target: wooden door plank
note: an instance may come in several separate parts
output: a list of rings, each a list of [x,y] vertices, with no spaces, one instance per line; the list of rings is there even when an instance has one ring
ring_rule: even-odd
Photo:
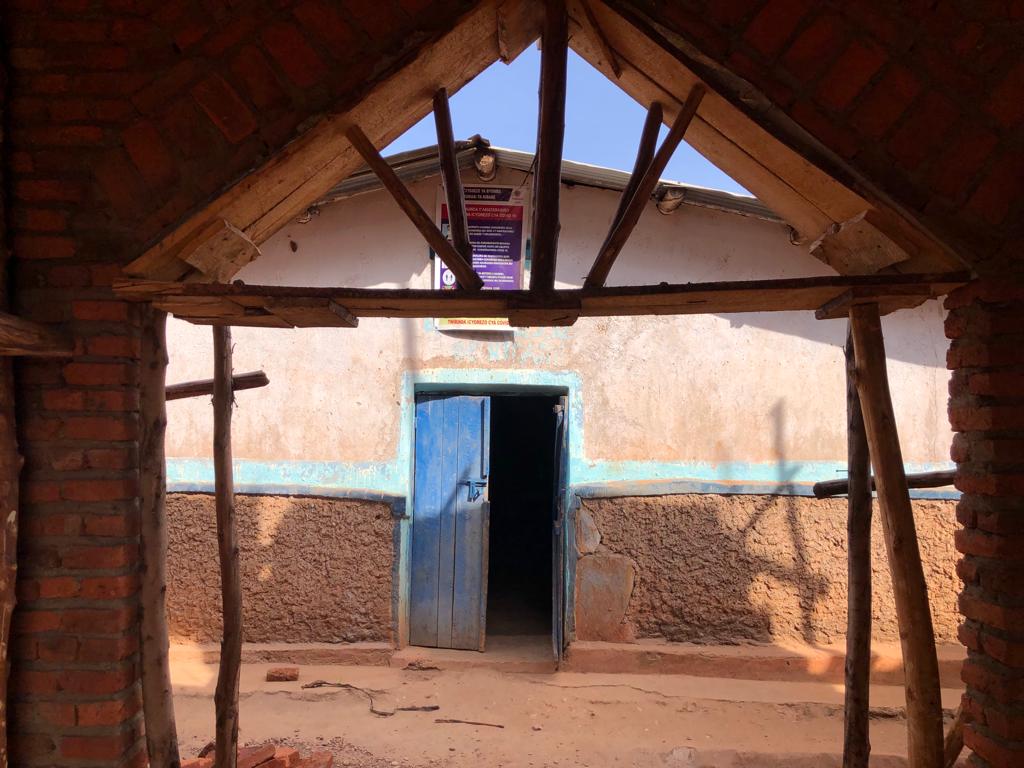
[[[443,503],[442,478],[437,464],[441,456],[443,401],[439,395],[421,395],[416,401],[413,507],[411,534],[410,598],[409,611],[409,640],[413,645],[438,646],[438,588],[440,553],[440,526]]]
[[[482,650],[483,628],[487,575],[484,568],[486,546],[484,510],[486,496],[483,489],[473,490],[468,484],[458,486],[455,522],[452,642],[453,649]],[[486,447],[484,442],[489,434],[489,397],[463,396],[454,399],[458,414],[459,472],[460,483],[482,478],[486,468]]]
[[[437,464],[441,485],[440,509],[437,629],[437,646],[451,649],[454,612],[456,524],[458,501],[462,490],[458,484],[460,478],[458,397],[444,396],[441,400],[441,441]]]

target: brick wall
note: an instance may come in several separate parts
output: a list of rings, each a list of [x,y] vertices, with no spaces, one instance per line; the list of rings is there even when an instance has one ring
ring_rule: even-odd
[[[18,364],[19,436],[26,462],[22,485],[19,600],[13,626],[12,757],[14,764],[55,766],[132,765],[144,762],[138,683],[137,380],[139,330],[135,309],[113,299],[110,286],[120,267],[169,226],[294,138],[301,124],[332,106],[353,102],[367,85],[440,30],[468,2],[449,0],[435,4],[427,25],[411,18],[424,4],[415,0],[356,2],[254,0],[242,3],[189,0],[12,0],[4,4],[3,44],[11,70],[6,159],[16,309],[39,322],[66,324],[76,338],[75,358],[65,361],[24,361]]]
[[[20,607],[16,616],[12,702],[15,763],[29,765],[129,764],[140,759],[135,623],[137,607],[136,450],[138,329],[131,308],[112,299],[109,287],[120,266],[166,229],[279,149],[318,113],[354,102],[366,87],[448,26],[469,0],[6,0],[1,35],[10,77],[4,157],[16,308],[28,318],[68,325],[78,340],[73,360],[18,364],[20,436],[27,463],[23,478]],[[1024,223],[1024,117],[1020,3],[757,0],[659,2],[613,0],[616,6],[649,11],[725,66],[748,79],[845,164],[963,245],[965,253],[992,272],[1019,261]],[[996,439],[1022,411],[1014,378],[1003,378],[1004,331],[1021,299],[1000,303],[981,290],[949,322],[991,358],[950,362],[976,372],[957,401],[991,422],[968,422],[958,449],[973,450],[960,481],[972,484],[961,510],[968,523],[961,547],[996,545],[1000,554],[967,553],[962,568],[979,567],[964,593],[968,630],[981,629],[968,674],[982,671],[970,692],[988,719],[968,736],[994,765],[1019,738],[1020,656],[999,657],[996,648],[1019,649],[1021,610],[999,564],[1020,562],[1010,531],[1021,505],[1020,477],[1008,471]],[[1002,390],[970,392],[971,385]]]
[[[958,462],[957,486],[963,493],[957,514],[962,527],[956,534],[956,547],[962,555],[957,567],[964,584],[959,604],[964,620],[959,637],[970,653],[962,674],[968,690],[962,703],[974,720],[965,733],[965,744],[985,756],[985,764],[1006,768],[1024,764],[1024,519],[1024,275],[1015,280],[1007,277],[975,283],[947,297],[947,335],[953,340],[947,361],[953,372],[950,388],[950,418],[956,433],[951,456]]]

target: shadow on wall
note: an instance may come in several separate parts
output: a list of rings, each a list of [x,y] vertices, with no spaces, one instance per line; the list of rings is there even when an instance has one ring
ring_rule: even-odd
[[[577,540],[581,556],[577,566],[576,636],[581,640],[628,641],[638,637],[659,637],[678,642],[715,643],[800,641],[811,645],[841,642],[846,629],[846,498],[820,500],[794,495],[688,495],[584,499],[578,513]],[[926,576],[928,580],[937,642],[956,642],[958,585],[953,544],[955,501],[915,501],[914,506]],[[877,504],[872,530],[873,634],[876,640],[897,640],[898,629]],[[785,414],[778,404],[772,414],[783,494],[793,489],[786,487],[787,463],[782,453]]]
[[[393,518],[388,504],[360,500],[236,495],[243,595],[243,626],[245,642],[347,642],[392,640]],[[167,501],[169,547],[167,609],[171,638],[203,643],[220,642],[222,627],[214,497],[207,494],[169,494]]]

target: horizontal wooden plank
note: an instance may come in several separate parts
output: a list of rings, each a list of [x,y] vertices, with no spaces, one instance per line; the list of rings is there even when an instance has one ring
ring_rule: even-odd
[[[0,356],[32,356],[65,357],[73,353],[74,345],[73,340],[68,336],[43,325],[0,311]]]
[[[966,273],[911,275],[834,276],[767,280],[609,287],[558,290],[540,295],[524,291],[483,291],[473,294],[457,291],[275,286],[235,284],[175,283],[123,280],[114,287],[122,298],[139,301],[152,301],[155,305],[193,322],[239,325],[265,325],[265,315],[276,315],[282,303],[327,308],[332,301],[355,317],[488,317],[513,315],[520,324],[545,324],[574,315],[591,316],[698,314],[780,311],[815,311],[852,290],[859,301],[897,297],[912,306],[947,293],[970,279]],[[329,309],[335,316],[332,322],[317,323],[311,316],[302,325],[338,325],[338,313]]]
[[[169,401],[213,394],[213,379],[205,379],[183,382],[165,386],[165,399]],[[232,391],[237,391],[264,387],[269,384],[269,380],[265,372],[261,370],[252,372],[233,375],[232,380]]]

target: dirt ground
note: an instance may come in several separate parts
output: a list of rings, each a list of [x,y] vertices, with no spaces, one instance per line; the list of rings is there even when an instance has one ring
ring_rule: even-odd
[[[663,675],[557,673],[547,674],[510,673],[481,668],[435,670],[361,666],[302,666],[298,683],[266,683],[267,664],[250,664],[242,668],[239,736],[243,745],[271,740],[306,750],[333,751],[337,765],[359,768],[476,768],[481,765],[527,767],[556,766],[610,767],[615,766],[664,766],[668,768],[746,768],[839,766],[842,737],[842,686],[824,683],[788,683]],[[174,664],[175,706],[183,757],[194,755],[213,735],[213,694],[217,667],[194,661]],[[905,766],[905,729],[901,687],[879,686],[872,689],[872,766]],[[959,690],[942,692],[948,718],[959,699]],[[302,688],[317,679],[353,687]]]

